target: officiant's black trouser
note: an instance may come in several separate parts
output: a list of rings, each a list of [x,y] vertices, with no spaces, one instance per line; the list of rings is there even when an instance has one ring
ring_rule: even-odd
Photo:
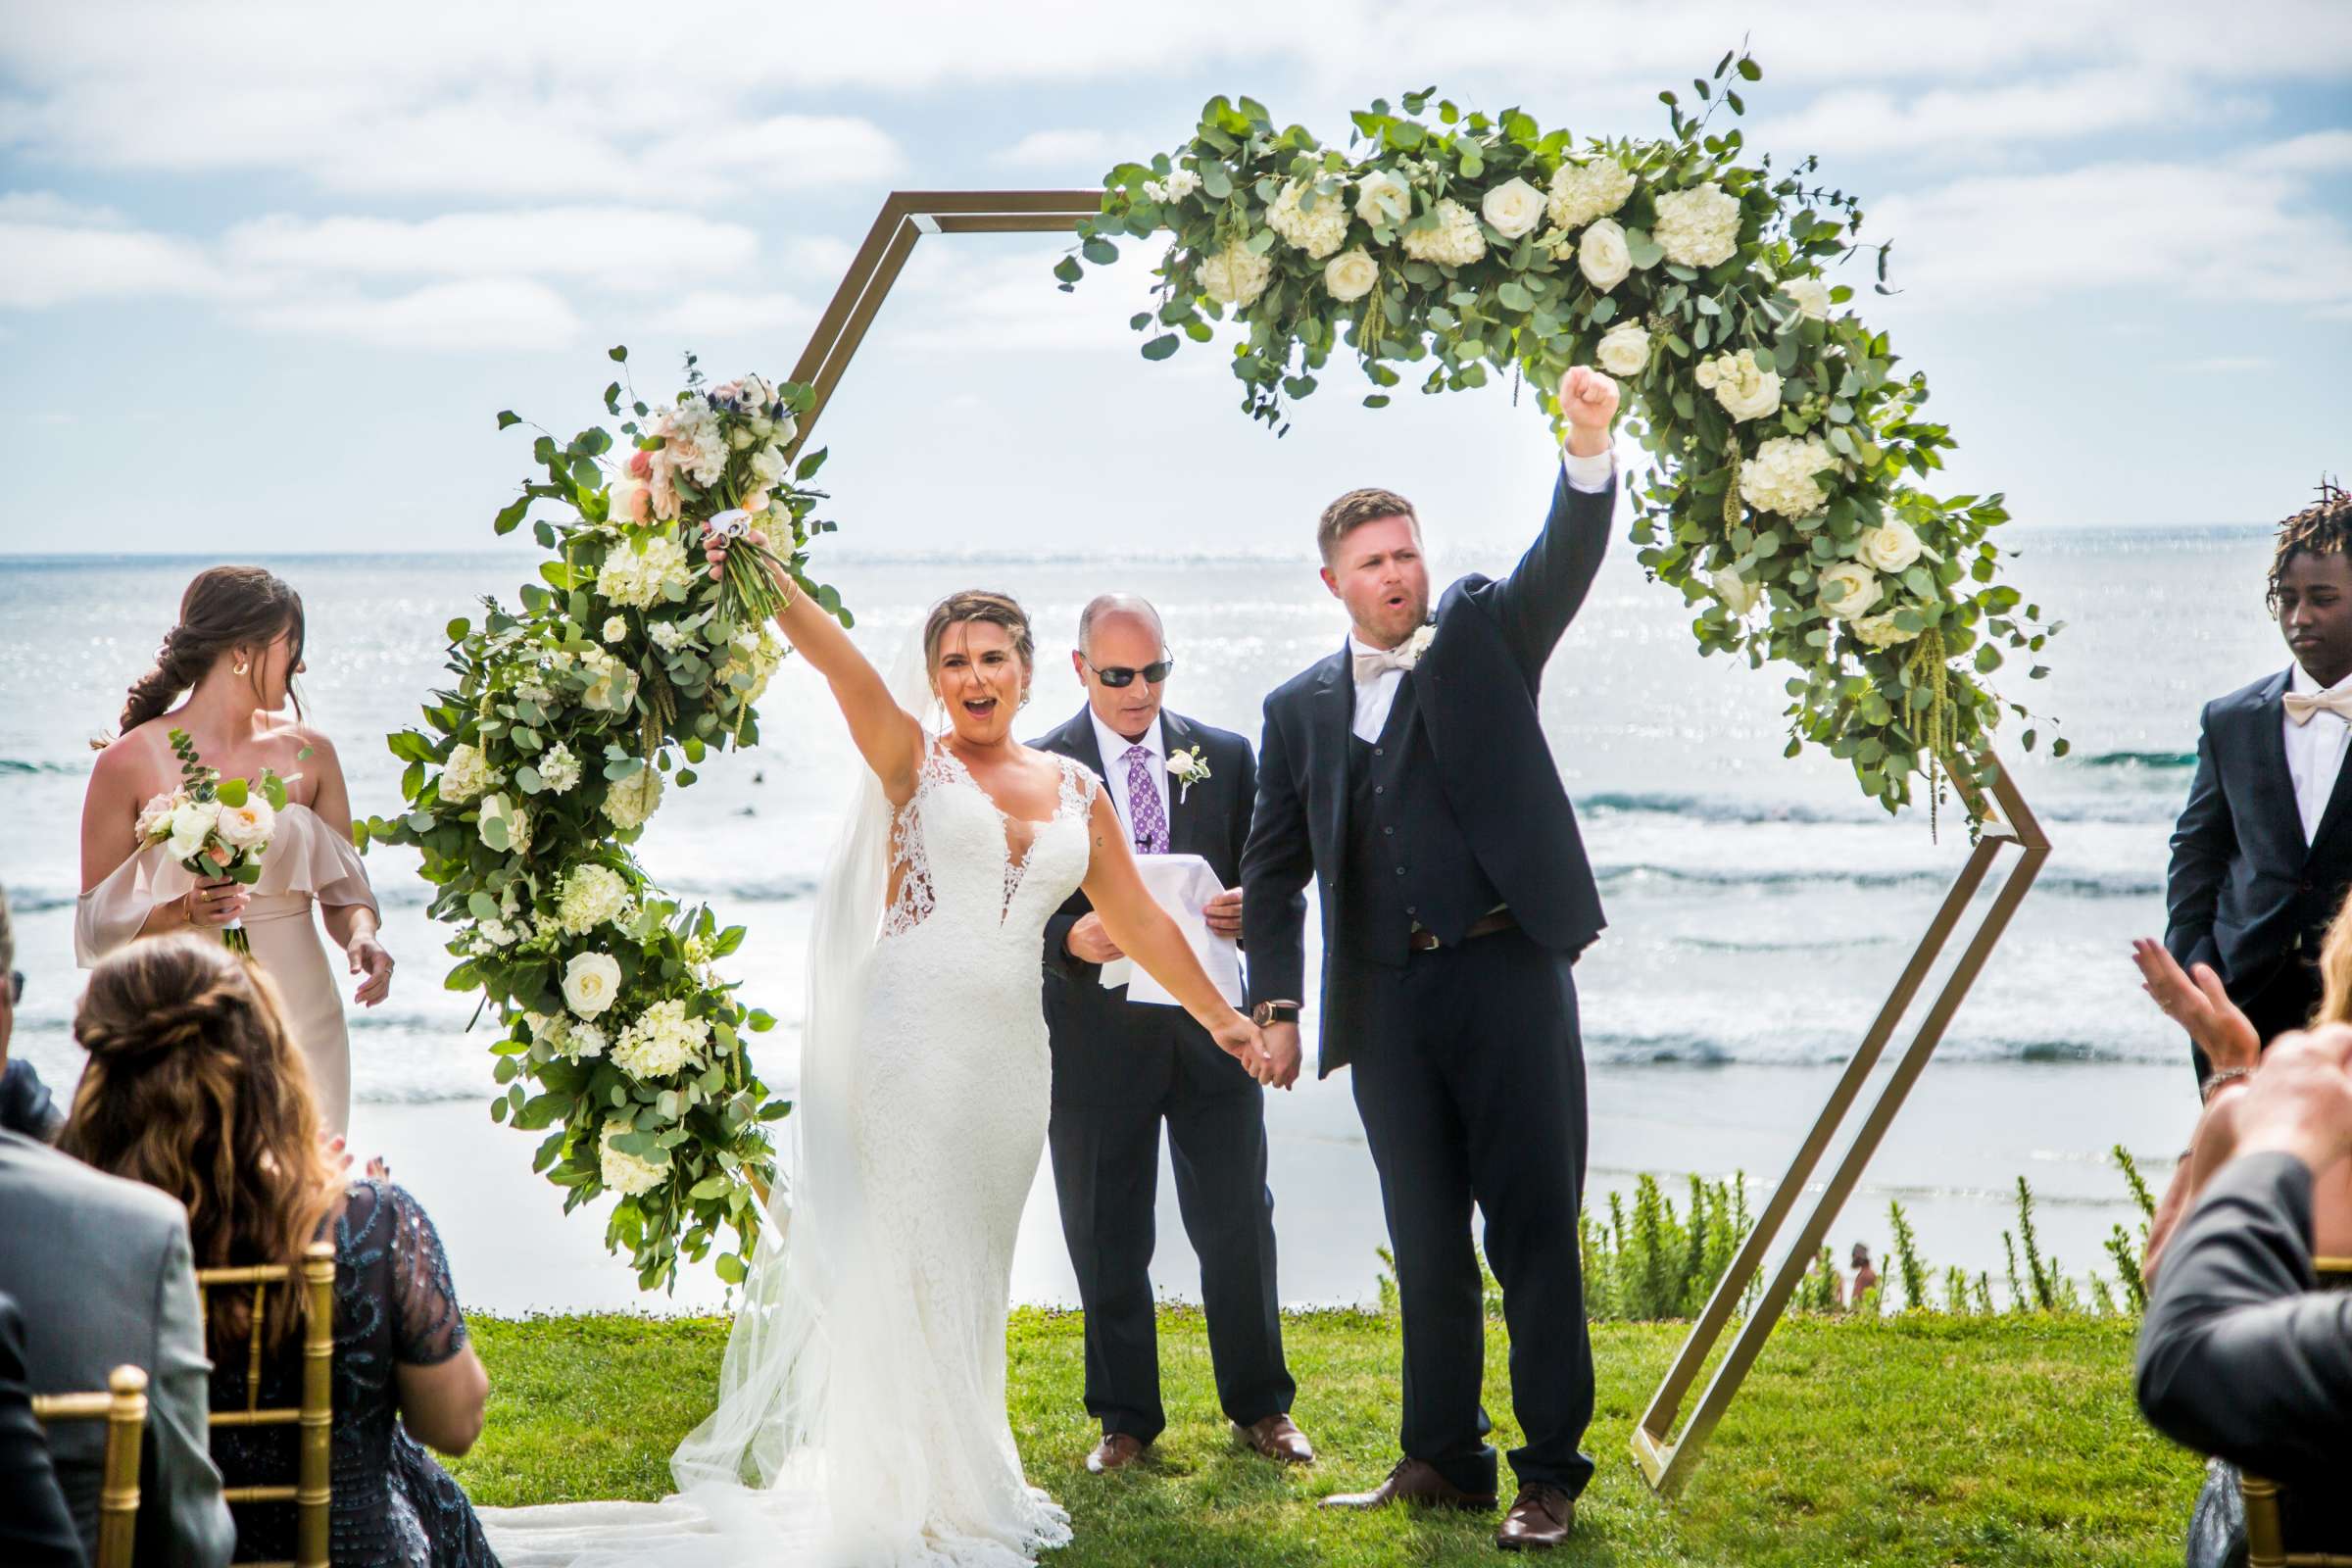
[[[1160,1122],[1166,1122],[1180,1214],[1200,1265],[1201,1297],[1220,1406],[1229,1418],[1247,1425],[1291,1408],[1296,1390],[1282,1348],[1262,1090],[1252,1082],[1202,1088],[1179,1070],[1161,1095],[1125,1102],[1111,1097],[1053,1105],[1049,1139],[1061,1220],[1085,1313],[1085,1406],[1106,1434],[1123,1432],[1149,1444],[1167,1424],[1160,1395],[1154,1298],[1149,1271],[1154,1248]],[[1169,1008],[1168,1030],[1190,1024],[1177,1009]]]
[[[1374,992],[1358,1014],[1375,1021],[1376,1037],[1351,1042],[1353,1091],[1380,1179],[1404,1320],[1401,1448],[1474,1494],[1495,1492],[1496,1460],[1481,1396],[1486,1327],[1482,1280],[1472,1240],[1472,1204],[1484,1214],[1486,1256],[1502,1288],[1513,1408],[1527,1441],[1508,1454],[1520,1484],[1550,1484],[1578,1495],[1594,1470],[1579,1446],[1594,1409],[1594,1380],[1583,1294],[1578,1223],[1586,1167],[1586,1084],[1571,962],[1514,929],[1411,957],[1404,968],[1361,966]]]

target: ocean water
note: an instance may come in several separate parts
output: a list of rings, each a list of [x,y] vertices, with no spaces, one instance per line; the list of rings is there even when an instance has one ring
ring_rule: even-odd
[[[1621,541],[1548,670],[1542,711],[1601,884],[1610,929],[1578,966],[1594,1098],[1594,1186],[1622,1187],[1642,1170],[1775,1179],[1969,850],[1953,808],[1933,837],[1925,809],[1890,818],[1826,755],[1786,760],[1781,675],[1695,655],[1678,597],[1647,581]],[[1922,1235],[1951,1260],[1995,1268],[2013,1175],[2028,1174],[2052,1207],[2072,1266],[2128,1211],[2104,1152],[2120,1141],[2162,1172],[2194,1115],[2182,1043],[2138,992],[2127,942],[2162,930],[2167,837],[2187,786],[2201,702],[2283,664],[2285,654],[2262,609],[2262,531],[2019,531],[2008,578],[2067,625],[2045,656],[2053,678],[2031,683],[2015,665],[2002,690],[2060,722],[2075,755],[2057,761],[2004,750],[2057,848],[1838,1230],[1870,1229],[1891,1194],[1931,1216]],[[28,985],[14,1046],[57,1085],[74,1082],[72,917],[80,798],[91,753],[171,619],[196,560],[0,557],[0,858]],[[941,592],[980,584],[1019,595],[1041,628],[1033,730],[1051,728],[1082,701],[1065,654],[1083,602],[1102,590],[1142,592],[1160,606],[1178,661],[1170,706],[1254,737],[1263,693],[1339,643],[1345,623],[1302,550],[1243,559],[833,557],[820,564],[859,614],[859,640],[887,652]],[[751,930],[732,967],[785,1025],[761,1047],[770,1082],[791,1083],[808,904],[856,761],[822,683],[789,663],[763,704],[763,747],[706,766],[699,786],[672,794],[640,849],[659,881]],[[382,745],[442,677],[442,625],[491,594],[511,598],[536,563],[524,554],[288,558],[270,563],[303,592],[310,615],[306,710],[337,742],[360,809],[390,812],[400,766]],[[438,987],[447,960],[409,854],[377,848],[369,858],[401,977],[389,1004],[352,1017],[359,1130],[380,1125],[417,1183],[512,1167],[516,1202],[554,1208],[526,1175],[530,1142],[486,1122],[492,1064],[469,999]],[[1380,1225],[1345,1078],[1276,1102],[1277,1197],[1300,1228],[1286,1236],[1286,1298],[1325,1300],[1365,1295]],[[615,1298],[584,1218],[577,1287],[517,1286],[532,1305]],[[1048,1212],[1032,1214],[1024,1294],[1067,1294]],[[1508,569],[1510,552],[1440,543],[1440,575]],[[1169,1243],[1168,1290],[1187,1290],[1181,1244]]]

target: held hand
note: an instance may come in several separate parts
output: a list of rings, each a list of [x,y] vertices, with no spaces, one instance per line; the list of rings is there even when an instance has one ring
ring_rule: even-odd
[[[372,933],[355,935],[347,948],[350,972],[366,976],[356,991],[355,1000],[361,1004],[371,1007],[387,1000],[394,960]]]
[[[2208,964],[2197,964],[2191,977],[2160,943],[2146,938],[2133,940],[2133,959],[2143,978],[2143,990],[2205,1053],[2216,1070],[2255,1067],[2261,1059],[2263,1044],[2247,1017],[2231,1003],[2215,971]]]
[[[215,928],[223,927],[242,915],[250,899],[244,886],[232,880],[222,880],[200,884],[180,900],[187,923],[194,927]]]
[[[2328,1024],[2308,1032],[2287,1033],[2273,1043],[2261,1067],[2233,1102],[2237,1155],[2278,1151],[2295,1155],[2319,1175],[2352,1152],[2352,1025]]]
[[[1258,1026],[1244,1014],[1234,1011],[1223,1015],[1209,1030],[1217,1045],[1242,1063],[1250,1076],[1261,1084],[1271,1083],[1275,1066],[1266,1052]]]
[[[1232,889],[1220,893],[1205,904],[1204,912],[1205,922],[1212,933],[1221,937],[1239,939],[1242,929],[1243,891],[1239,889]]]
[[[1299,1027],[1294,1023],[1276,1023],[1264,1027],[1262,1034],[1265,1050],[1273,1068],[1273,1075],[1264,1081],[1270,1086],[1287,1090],[1293,1087],[1300,1071],[1302,1053]]]
[[[706,530],[705,537],[705,555],[710,566],[709,574],[714,581],[722,579],[727,550],[732,541],[727,535]],[[741,535],[749,544],[761,545],[765,543],[765,536],[756,528]]]
[[[1562,381],[1558,401],[1561,414],[1570,426],[1569,447],[1581,455],[1594,456],[1607,450],[1609,429],[1619,408],[1620,395],[1617,383],[1605,373],[1584,367],[1572,368]]]
[[[1098,913],[1090,911],[1073,923],[1064,946],[1071,956],[1084,962],[1100,965],[1122,958],[1126,956],[1110,939]]]

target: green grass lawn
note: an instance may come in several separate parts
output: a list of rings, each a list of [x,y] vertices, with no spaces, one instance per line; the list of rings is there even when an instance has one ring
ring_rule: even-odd
[[[1599,1463],[1562,1564],[1682,1565],[1963,1564],[2176,1564],[2200,1466],[2141,1423],[2129,1396],[2133,1323],[2112,1319],[1914,1317],[1879,1326],[1797,1318],[1780,1327],[1713,1441],[1692,1487],[1678,1503],[1658,1501],[1634,1470],[1626,1447],[1631,1427],[1685,1333],[1681,1324],[1601,1324],[1593,1329],[1600,1401],[1587,1448]],[[1083,1353],[1078,1316],[1022,1309],[1011,1329],[1012,1424],[1031,1478],[1071,1510],[1077,1541],[1047,1560],[1055,1567],[1494,1563],[1491,1519],[1408,1514],[1345,1515],[1312,1506],[1321,1494],[1372,1486],[1394,1460],[1399,1361],[1394,1321],[1369,1313],[1320,1312],[1286,1319],[1286,1345],[1300,1390],[1295,1413],[1322,1455],[1310,1470],[1289,1473],[1234,1446],[1215,1406],[1204,1334],[1197,1310],[1163,1309],[1160,1351],[1171,1425],[1146,1465],[1109,1479],[1087,1476],[1080,1462],[1095,1434],[1079,1403]],[[663,1495],[671,1446],[707,1410],[727,1332],[724,1320],[593,1316],[471,1321],[494,1387],[486,1436],[454,1470],[477,1502],[507,1504]],[[1490,1332],[1489,1399],[1501,1448],[1513,1443],[1501,1326]]]

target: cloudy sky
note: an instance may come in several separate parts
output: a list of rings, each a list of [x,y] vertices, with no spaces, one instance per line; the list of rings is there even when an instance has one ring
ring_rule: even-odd
[[[1963,442],[1945,491],[2006,489],[2022,526],[2272,521],[2352,456],[2352,7],[2332,0],[1975,0],[1967,4],[1248,3],[1202,0],[1175,11],[1072,4],[641,5],[16,4],[0,33],[0,364],[20,454],[0,552],[475,549],[527,464],[527,442],[492,425],[504,407],[567,432],[597,416],[608,344],[628,342],[641,392],[668,391],[689,347],[715,370],[785,373],[887,189],[1092,186],[1114,161],[1175,146],[1211,93],[1245,93],[1339,141],[1350,107],[1433,83],[1466,106],[1517,106],[1580,133],[1662,132],[1661,87],[1684,87],[1744,34],[1766,74],[1747,95],[1751,147],[1821,155],[1824,179],[1865,197],[1865,237],[1892,238],[1895,299],[1866,298]],[[1354,483],[1391,483],[1462,537],[1523,533],[1547,482],[1543,422],[1502,389],[1366,412],[1335,376],[1279,442],[1242,416],[1216,348],[1147,366],[1125,324],[1146,288],[1138,258],[1063,296],[1048,275],[1060,247],[1035,237],[927,239],[824,420],[833,514],[858,546],[886,551],[1300,549],[1322,501]]]

